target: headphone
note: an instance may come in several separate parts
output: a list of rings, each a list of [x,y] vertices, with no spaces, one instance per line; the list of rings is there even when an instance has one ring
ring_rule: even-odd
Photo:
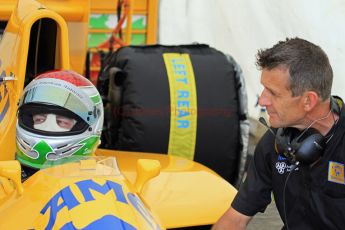
[[[334,131],[329,135],[324,136],[315,129],[308,127],[303,131],[290,127],[285,128],[278,128],[275,135],[275,148],[277,153],[282,155],[288,158],[291,162],[295,163],[297,162],[308,165],[313,163],[319,159],[323,154],[325,148],[330,139],[333,137]],[[331,98],[331,110],[339,115],[343,103],[339,97]],[[332,130],[336,123],[336,121],[331,129]],[[317,121],[316,119],[312,124]]]
[[[289,159],[292,163],[299,162],[305,164],[311,164],[317,160],[321,157],[326,146],[327,141],[325,137],[319,133],[316,129],[310,128],[302,133],[298,129],[289,127],[290,128],[279,128],[276,133],[275,140],[275,148],[277,153],[282,155]]]

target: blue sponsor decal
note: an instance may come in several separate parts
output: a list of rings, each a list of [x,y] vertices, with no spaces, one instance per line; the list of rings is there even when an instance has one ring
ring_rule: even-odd
[[[1,123],[8,111],[10,104],[9,96],[8,98],[7,96],[6,102],[4,106],[0,112],[0,123]],[[4,96],[5,98],[8,92],[6,88],[3,84],[0,84],[0,104],[2,101]],[[4,93],[2,96],[1,88],[4,87]]]
[[[65,207],[70,211],[81,204],[75,196],[69,186],[67,186],[54,195],[43,208],[40,213],[43,215],[49,210],[49,220],[45,229],[53,229],[59,212]],[[97,183],[90,179],[81,181],[75,183],[82,195],[84,201],[88,202],[96,200],[93,195],[97,192],[104,195],[109,192],[113,192],[117,201],[128,205],[128,202],[122,188],[122,185],[112,181],[107,181],[102,185]],[[83,229],[122,229],[129,230],[136,229],[132,225],[110,214],[107,214],[100,218],[101,219],[94,220]],[[131,204],[138,212],[152,229],[160,229],[159,227],[138,197],[131,193],[127,193],[127,197]],[[63,230],[72,229],[76,229],[71,221],[62,227]]]
[[[0,104],[2,104],[3,100],[7,100],[2,108],[0,108],[0,123],[1,123],[8,111],[10,104],[10,98],[8,95],[8,91],[5,84],[4,84],[2,80],[6,75],[6,73],[4,69],[2,72],[0,68],[1,75],[0,73]],[[0,58],[0,67],[1,69],[2,62]]]
[[[136,228],[120,219],[114,216],[110,215],[107,215],[91,223],[82,230],[100,230],[98,229],[107,230],[119,229],[128,230],[136,230]],[[69,222],[62,227],[61,230],[77,230],[77,229],[73,224],[72,222]]]
[[[83,195],[86,202],[94,200],[90,190],[96,191],[103,194],[104,195],[110,191],[110,190],[114,191],[117,200],[126,204],[127,204],[121,185],[117,183],[110,181],[108,181],[102,186],[98,184],[91,180],[84,180],[86,181],[81,181],[76,183]]]
[[[287,158],[279,154],[278,157],[278,161],[285,161]]]

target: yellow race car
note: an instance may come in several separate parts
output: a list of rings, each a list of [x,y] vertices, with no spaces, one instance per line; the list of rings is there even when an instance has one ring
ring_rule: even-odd
[[[23,183],[20,182],[20,164],[16,161],[0,161],[1,175],[0,225],[1,229],[160,229],[213,224],[227,208],[237,190],[210,170],[197,163],[178,157],[168,157],[164,155],[121,152],[104,152],[104,155],[113,154],[117,157],[110,156],[92,157],[84,159],[78,158],[72,162],[55,166],[40,170]]]
[[[50,6],[55,5],[55,12],[36,0],[20,0],[14,4],[9,0],[2,3],[0,15],[7,15],[7,25],[0,41],[0,209],[0,229],[159,229],[206,225],[214,223],[229,206],[237,190],[210,169],[195,162],[180,157],[156,154],[117,151],[98,149],[95,156],[86,158],[77,158],[70,162],[41,169],[24,182],[21,181],[21,165],[15,160],[15,132],[17,105],[25,84],[34,76],[44,71],[56,69],[78,69],[78,58],[84,49],[83,45],[70,47],[70,43],[79,44],[87,34],[83,30],[87,19],[80,13],[87,8],[87,1],[41,1]],[[79,42],[67,35],[72,27],[75,33],[79,31]]]

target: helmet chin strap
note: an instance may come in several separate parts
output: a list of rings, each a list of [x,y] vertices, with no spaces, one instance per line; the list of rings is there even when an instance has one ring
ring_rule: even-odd
[[[47,114],[46,120],[43,122],[39,124],[35,124],[32,126],[36,129],[51,132],[66,132],[71,130],[61,127],[57,124],[57,119],[55,114]]]

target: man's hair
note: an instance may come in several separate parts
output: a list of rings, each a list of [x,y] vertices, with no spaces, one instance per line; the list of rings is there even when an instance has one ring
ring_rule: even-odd
[[[292,38],[285,41],[281,41],[272,47],[264,50],[259,50],[257,54],[257,65],[261,70],[266,69],[271,70],[277,67],[286,67],[289,71],[289,80],[290,88],[292,92],[292,96],[300,96],[305,92],[310,90],[316,92],[323,101],[330,98],[333,78],[333,71],[326,54],[320,47],[300,38]]]

